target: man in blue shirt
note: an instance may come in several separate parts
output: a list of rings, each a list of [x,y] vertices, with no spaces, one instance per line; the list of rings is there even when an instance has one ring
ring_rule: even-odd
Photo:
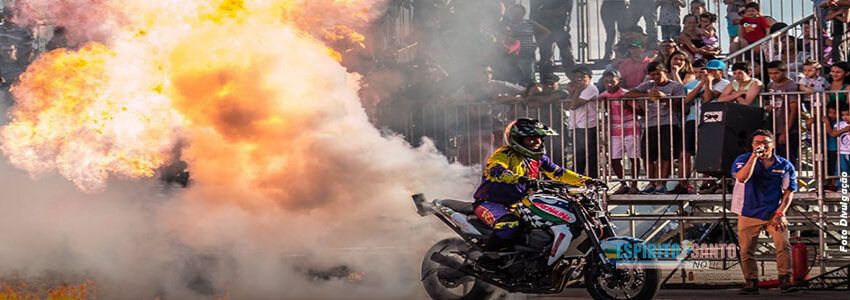
[[[792,194],[797,188],[795,167],[788,160],[775,154],[773,133],[767,130],[758,130],[753,133],[752,144],[753,152],[740,155],[733,164],[731,172],[739,184],[744,186],[743,195],[743,205],[740,211],[738,221],[738,231],[742,271],[747,284],[738,294],[747,295],[758,294],[758,268],[754,257],[754,253],[760,233],[764,228],[773,239],[776,250],[778,271],[781,291],[786,292],[794,291],[791,281],[792,267],[789,238],[788,225],[785,214],[792,200]]]

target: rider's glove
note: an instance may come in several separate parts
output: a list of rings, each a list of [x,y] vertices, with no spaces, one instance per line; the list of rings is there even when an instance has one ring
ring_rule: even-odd
[[[518,183],[525,185],[527,189],[532,190],[538,190],[540,187],[540,181],[536,179],[528,177],[521,177],[518,179]]]

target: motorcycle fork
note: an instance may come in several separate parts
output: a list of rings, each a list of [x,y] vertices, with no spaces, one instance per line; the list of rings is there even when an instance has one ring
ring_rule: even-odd
[[[582,223],[585,231],[587,233],[593,249],[591,251],[599,258],[603,268],[607,272],[613,271],[613,267],[610,264],[601,246],[601,242],[597,233],[593,228],[590,228],[589,221],[586,216],[584,211],[579,207],[574,207],[574,211],[582,212],[576,214],[578,221]]]

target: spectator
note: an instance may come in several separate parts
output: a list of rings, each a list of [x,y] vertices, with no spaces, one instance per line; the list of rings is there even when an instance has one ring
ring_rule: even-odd
[[[749,295],[758,294],[758,269],[754,254],[761,231],[766,229],[773,240],[776,251],[777,268],[779,276],[779,287],[782,292],[790,292],[795,290],[791,282],[791,263],[788,222],[784,216],[792,201],[792,193],[797,190],[796,170],[793,164],[781,156],[774,154],[773,134],[766,130],[756,130],[752,139],[753,152],[740,155],[732,165],[732,176],[736,178],[737,182],[743,184],[743,199],[733,199],[732,210],[738,214],[738,231],[742,271],[748,284],[738,293]]]
[[[625,29],[625,31],[621,33],[621,38],[615,46],[616,56],[617,59],[623,59],[632,55],[629,52],[629,48],[631,44],[638,42],[642,45],[647,45],[648,40],[641,27],[639,26],[632,26]]]
[[[573,131],[573,135],[575,148],[575,168],[576,172],[594,178],[598,177],[598,168],[597,133],[598,113],[597,100],[599,97],[599,91],[591,82],[592,73],[590,69],[584,66],[579,66],[573,70],[574,79],[567,87],[569,101],[566,106],[569,111],[570,127]]]
[[[752,74],[746,62],[739,62],[732,65],[733,77],[734,80],[726,87],[718,99],[718,102],[734,102],[745,105],[757,106],[760,104],[755,101],[759,94],[762,88],[762,82],[757,79],[749,77]]]
[[[681,29],[680,9],[686,6],[685,1],[683,0],[656,0],[656,2],[660,8],[658,24],[660,25],[662,34],[662,40],[672,39],[679,36]]]
[[[521,48],[521,42],[514,36],[509,27],[503,27],[498,36],[497,48],[496,52],[497,56],[495,58],[490,64],[493,65],[495,72],[494,78],[495,78],[517,84],[521,84],[523,80],[521,76],[522,72],[520,68],[519,60],[519,56]]]
[[[618,71],[606,71],[602,77],[607,89],[599,96],[602,101],[609,101],[610,113],[610,147],[611,166],[615,174],[621,181],[621,186],[613,194],[640,194],[636,180],[629,185],[624,180],[625,176],[622,161],[624,156],[629,160],[631,172],[631,176],[633,180],[638,177],[640,166],[637,161],[640,151],[640,146],[638,134],[640,130],[640,124],[637,120],[637,114],[638,108],[635,101],[621,100],[627,91],[621,87],[622,78]]]
[[[679,113],[672,107],[682,103],[682,99],[659,99],[663,97],[681,97],[686,95],[683,86],[679,83],[671,81],[667,78],[667,70],[663,64],[652,62],[646,67],[651,79],[634,88],[624,95],[625,98],[635,98],[650,97],[645,107],[647,127],[642,139],[642,144],[647,145],[647,150],[644,154],[644,158],[647,163],[647,174],[650,179],[668,178],[670,174],[671,159],[679,156],[682,148],[681,137],[680,117],[674,116]],[[663,194],[667,191],[663,181],[656,181],[650,183],[647,189],[641,192]]]
[[[700,35],[697,16],[689,14],[683,18],[684,29],[679,38],[679,42],[682,46],[682,49],[689,54],[690,54],[693,59],[703,58],[707,59],[712,58],[720,53],[720,49],[706,50],[703,40]]]
[[[458,160],[467,165],[481,163],[485,158],[482,153],[488,153],[496,147],[497,139],[494,130],[490,125],[501,125],[490,112],[468,108],[466,118],[459,121],[454,128],[467,128],[462,132],[452,133],[460,136],[459,146],[461,150]],[[473,77],[471,81],[449,97],[457,103],[507,103],[520,100],[519,96],[526,90],[522,87],[508,82],[492,79],[493,71],[490,66],[484,65],[479,68],[479,72]]]
[[[667,40],[663,41],[659,44],[659,49],[658,54],[653,61],[662,63],[667,64],[670,57],[673,53],[679,51],[677,43],[672,38]]]
[[[700,38],[702,39],[704,46],[701,48],[708,51],[719,51],[719,39],[717,33],[716,26],[717,16],[712,13],[707,12],[699,15],[699,21],[700,25],[699,28]]]
[[[734,52],[760,40],[768,35],[771,25],[767,18],[761,15],[759,3],[749,3],[745,5],[744,14],[740,21],[738,32],[741,38],[738,39],[738,44],[731,44],[730,52]]]
[[[673,81],[684,84],[692,81],[697,77],[692,67],[691,62],[687,54],[677,51],[670,56],[665,64],[670,70],[668,74],[668,78]]]
[[[536,51],[537,47],[535,37],[536,36],[544,40],[548,38],[551,33],[548,28],[534,21],[525,18],[526,12],[526,8],[520,4],[516,4],[510,7],[510,15],[509,27],[514,37],[521,42],[518,61],[521,79],[520,84],[525,86],[531,84],[534,80],[535,76],[536,58]]]
[[[776,134],[776,139],[775,143],[778,154],[789,159],[792,163],[796,163],[799,143],[799,131],[796,124],[799,101],[797,95],[772,95],[764,109],[773,112],[774,125],[773,127]],[[794,81],[787,77],[787,66],[781,61],[772,61],[767,64],[768,74],[771,81],[767,86],[767,93],[792,93],[798,91],[798,86]]]
[[[696,16],[699,16],[707,11],[706,5],[704,1],[702,0],[694,0],[690,2],[689,13]]]
[[[649,58],[645,56],[642,45],[638,40],[629,45],[629,57],[620,63],[619,70],[623,77],[623,88],[627,89],[636,87],[642,83],[646,77],[647,73],[647,67],[650,62]]]
[[[825,78],[820,75],[822,67],[819,63],[808,58],[803,65],[803,77],[798,81],[799,89],[807,94],[806,98],[804,102],[811,102],[813,94],[824,92],[829,84]]]
[[[715,101],[730,82],[722,78],[725,71],[725,64],[719,60],[711,60],[706,63],[699,73],[699,79],[688,83],[685,87],[688,94],[685,99],[685,106],[690,105],[689,112],[686,118],[685,133],[685,154],[683,160],[688,161],[689,157],[693,156],[696,152],[696,130],[699,120],[698,116],[700,112],[701,104]],[[725,192],[712,181],[706,181],[700,187],[700,193],[706,193]],[[694,68],[699,64],[695,63]]]
[[[19,76],[24,72],[30,61],[33,48],[33,37],[29,30],[18,25],[12,22],[13,15],[12,10],[8,7],[0,8],[0,51],[2,51],[2,57],[0,57],[0,79],[4,88],[7,88],[17,81]]]
[[[637,25],[641,18],[643,18],[646,28],[646,32],[650,43],[653,45],[658,42],[657,24],[658,6],[655,0],[631,0],[629,10],[632,14],[632,25]]]
[[[697,97],[700,91],[695,89],[700,86],[700,82],[705,81],[705,75],[703,69],[706,63],[705,59],[698,59],[692,65],[693,71],[697,76],[699,80],[692,80],[684,84],[686,96],[684,100],[683,107],[687,112],[685,120],[685,143],[684,150],[679,158],[679,171],[680,178],[687,178],[691,171],[692,166],[691,162],[691,158],[695,152],[696,138],[696,126],[695,117],[697,113],[697,104],[699,100],[694,101]],[[683,180],[670,192],[676,194],[693,194],[694,190],[693,186],[689,184],[687,180]],[[677,59],[682,59],[678,57],[687,57],[683,52],[674,56]],[[672,75],[679,72],[671,72]]]
[[[746,0],[724,0],[724,2],[727,6],[726,13],[727,25],[727,29],[730,39],[730,43],[734,44],[737,43],[738,33],[738,27],[741,17],[738,13],[740,9],[746,5]]]
[[[838,147],[838,174],[845,172],[850,173],[850,110],[845,109],[840,111],[840,118],[833,130],[829,131],[828,134],[832,137],[837,137]]]
[[[847,110],[847,106],[844,105],[838,106],[833,103],[827,103],[826,116],[822,117],[821,122],[823,123],[824,133],[823,137],[826,139],[827,149],[826,163],[827,165],[827,176],[838,176],[838,158],[839,158],[837,137],[842,135],[845,132],[838,132],[835,128],[838,124],[838,111],[843,111]],[[825,185],[824,190],[838,191],[838,186],[835,179],[831,179]],[[815,120],[816,119],[812,118],[806,121],[807,127],[812,131]],[[850,128],[842,128],[845,130],[850,130]]]
[[[850,78],[848,78],[848,72],[850,72],[850,66],[847,62],[841,61],[832,65],[830,72],[830,84],[827,90],[828,92],[828,101],[837,105],[847,105],[847,98],[848,84],[850,84]]]
[[[540,64],[546,66],[542,70],[554,70],[554,61],[553,56],[554,50],[554,46],[557,45],[561,57],[561,61],[566,71],[576,64],[572,54],[571,41],[571,37],[568,28],[573,4],[573,0],[557,1],[559,0],[533,0],[530,2],[531,8],[530,19],[550,29],[550,33],[544,40],[541,35],[537,37],[538,44],[540,51]]]
[[[613,58],[615,41],[618,34],[618,32],[623,32],[628,21],[621,17],[620,17],[622,13],[627,11],[627,0],[603,0],[600,10],[601,19],[606,33],[605,52],[603,61],[609,61]]]
[[[844,23],[847,23],[850,18],[850,5],[847,5],[845,2],[836,0],[831,0],[823,3],[821,5],[828,8],[828,13],[825,18],[826,21],[830,21],[832,20]]]

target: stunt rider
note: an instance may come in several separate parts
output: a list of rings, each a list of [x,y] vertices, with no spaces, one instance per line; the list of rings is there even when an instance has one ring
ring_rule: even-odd
[[[481,183],[474,194],[475,202],[475,215],[494,230],[487,243],[487,248],[496,249],[511,245],[521,217],[508,211],[508,207],[518,202],[528,195],[529,191],[537,188],[542,174],[549,179],[577,186],[604,185],[604,183],[576,173],[557,165],[546,154],[543,137],[559,134],[536,119],[520,118],[507,125],[504,134],[505,145],[496,150],[488,159]]]

